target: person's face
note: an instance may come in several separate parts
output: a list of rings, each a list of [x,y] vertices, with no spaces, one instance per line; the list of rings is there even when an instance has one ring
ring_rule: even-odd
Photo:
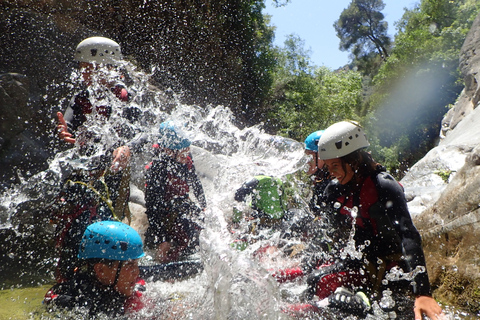
[[[85,83],[88,86],[92,84],[92,75],[95,69],[95,67],[93,64],[85,62],[80,62],[79,64],[79,68],[81,72],[83,80]]]
[[[116,283],[114,289],[121,294],[128,297],[132,295],[134,292],[136,281],[139,275],[138,259],[133,260],[128,260],[123,263]],[[102,263],[96,263],[95,268],[97,278],[101,283],[108,286],[114,284],[117,271],[118,267],[120,267],[120,261],[117,261],[110,265]]]
[[[335,177],[339,182],[339,183],[343,185],[348,183],[353,177],[354,176],[354,172],[350,165],[349,164],[345,164],[345,171],[342,164],[344,164],[343,163],[341,159],[327,159],[329,160],[324,160],[325,165],[329,172],[331,176]]]
[[[80,70],[82,74],[82,76],[84,83],[88,86],[92,85],[93,79],[93,75],[96,71],[98,75],[98,71],[100,69],[100,65],[95,65],[91,63],[85,62],[80,62],[79,65]],[[99,76],[101,77],[97,77],[97,81],[101,84],[103,85],[107,85],[108,83],[107,79],[104,79],[106,78]],[[111,70],[112,68],[111,66],[107,65],[104,70]]]
[[[187,163],[187,159],[189,155],[190,151],[190,146],[179,151],[176,158],[179,163],[185,164]]]
[[[307,174],[310,175],[314,174],[317,170],[317,162],[316,164],[317,158],[317,153],[311,150],[305,150],[305,153],[306,155],[311,157],[310,162],[309,160],[308,165]]]

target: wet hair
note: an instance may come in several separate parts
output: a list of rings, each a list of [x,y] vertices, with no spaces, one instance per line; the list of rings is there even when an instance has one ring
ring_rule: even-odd
[[[346,173],[346,165],[349,164],[354,172],[354,175],[352,180],[358,183],[367,177],[371,175],[376,171],[379,164],[372,158],[371,154],[363,149],[359,149],[345,156],[340,158],[342,161],[342,168]]]

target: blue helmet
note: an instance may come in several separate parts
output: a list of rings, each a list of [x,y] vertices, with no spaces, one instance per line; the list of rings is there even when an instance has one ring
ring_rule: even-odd
[[[324,130],[320,130],[310,134],[305,140],[305,149],[308,150],[316,152],[318,152],[318,142],[324,132]]]
[[[172,121],[167,121],[160,124],[160,130],[159,128],[160,138],[158,143],[159,147],[175,150],[180,150],[189,147],[191,143],[184,135],[184,133],[176,127]]]
[[[143,245],[142,239],[135,229],[126,224],[115,221],[100,221],[89,225],[85,231],[80,244],[78,258],[81,259],[103,259],[123,261],[137,259],[144,256]]]

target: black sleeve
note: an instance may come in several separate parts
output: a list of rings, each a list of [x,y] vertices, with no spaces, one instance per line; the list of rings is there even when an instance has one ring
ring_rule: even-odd
[[[320,215],[321,208],[322,204],[326,201],[326,197],[325,190],[328,185],[330,180],[323,170],[320,169],[318,173],[315,177],[315,183],[313,189],[313,193],[309,203],[310,210],[317,216]]]
[[[205,209],[207,206],[206,200],[202,184],[196,172],[195,166],[192,163],[191,169],[190,167],[189,173],[190,179],[189,177],[189,182],[191,185],[194,192],[194,194],[200,205],[202,209]]]
[[[87,90],[83,90],[72,98],[69,105],[65,111],[63,115],[68,127],[70,133],[74,134],[80,125],[81,126],[85,121],[85,117],[83,111],[82,103],[85,104],[88,99],[89,94]]]
[[[390,225],[394,228],[400,239],[402,254],[405,259],[406,272],[418,271],[417,267],[424,268],[425,272],[421,272],[414,278],[413,293],[416,295],[431,295],[431,290],[428,275],[426,269],[426,265],[425,258],[422,246],[422,242],[420,234],[414,225],[409,212],[403,189],[399,183],[390,175],[386,173],[377,174],[377,181],[380,200],[384,207],[390,221]]]
[[[235,194],[235,200],[240,202],[244,201],[246,197],[254,191],[257,186],[259,182],[256,178],[253,178],[253,179],[247,182],[246,182],[238,189],[237,190]]]
[[[145,198],[146,214],[149,220],[156,216],[156,211],[166,208],[165,198],[165,194],[167,171],[166,173],[167,164],[164,159],[160,159],[152,162],[150,166],[146,171],[146,179]]]

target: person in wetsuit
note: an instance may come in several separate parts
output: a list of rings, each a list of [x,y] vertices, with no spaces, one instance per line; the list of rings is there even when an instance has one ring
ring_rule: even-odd
[[[64,181],[52,218],[57,225],[57,246],[60,257],[56,273],[57,282],[69,280],[76,265],[78,243],[87,225],[97,220],[120,220],[126,217],[130,220],[130,213],[128,203],[130,192],[130,173],[129,162],[133,146],[132,139],[135,133],[125,127],[116,128],[118,139],[101,154],[96,151],[106,147],[101,144],[102,133],[94,133],[87,126],[89,117],[94,117],[100,121],[109,121],[114,110],[113,101],[115,106],[121,105],[122,116],[129,121],[134,121],[139,114],[137,109],[128,105],[130,96],[124,85],[117,81],[112,83],[104,74],[118,67],[122,58],[121,50],[118,43],[105,37],[91,37],[79,42],[74,53],[83,79],[81,91],[74,96],[64,113],[57,112],[58,122],[57,131],[60,139],[70,145],[76,145],[75,153],[66,161]]]
[[[201,229],[200,223],[203,219],[203,213],[207,205],[202,184],[197,175],[190,151],[190,142],[182,131],[171,120],[160,124],[160,134],[158,142],[153,146],[156,151],[156,156],[146,167],[146,187],[145,192],[146,214],[150,223],[145,235],[145,239],[147,247],[155,250],[156,260],[161,263],[171,262],[198,251],[199,236]],[[190,190],[192,190],[197,202],[190,200]]]
[[[309,207],[311,212],[315,215],[319,215],[319,209],[318,205],[323,197],[324,191],[330,180],[328,171],[324,169],[324,164],[323,160],[319,159],[318,154],[318,142],[325,130],[319,130],[310,134],[304,141],[305,145],[305,154],[306,154],[312,157],[309,163],[307,174],[311,176],[313,183],[312,196],[309,202]]]
[[[82,261],[82,265],[70,280],[55,285],[45,294],[44,303],[49,311],[54,312],[62,310],[70,310],[80,313],[83,318],[95,318],[101,314],[111,317],[117,317],[132,312],[141,310],[145,305],[142,296],[144,289],[144,282],[138,278],[139,274],[138,259],[144,256],[143,245],[140,235],[132,228],[124,223],[112,221],[100,221],[92,224],[87,227],[79,245],[78,258]]]
[[[443,315],[442,309],[432,297],[420,235],[411,220],[402,186],[364,150],[369,144],[363,130],[356,122],[342,121],[327,128],[320,139],[318,146],[319,158],[323,160],[331,176],[335,178],[326,188],[324,199],[320,205],[328,220],[330,233],[335,245],[332,249],[333,258],[310,270],[297,270],[300,276],[308,272],[308,281],[309,287],[305,296],[308,301],[314,296],[321,301],[328,300],[328,305],[356,311],[362,314],[368,309],[369,299],[380,299],[385,289],[402,290],[405,296],[410,296],[414,304],[413,310],[405,310],[412,318],[421,319],[423,313],[432,319],[440,319]],[[386,273],[401,270],[405,277],[401,280],[384,282]],[[307,310],[315,311],[319,304],[307,304]],[[282,271],[275,275],[282,280]],[[352,252],[351,240],[356,251]],[[352,230],[354,234],[351,239]]]

